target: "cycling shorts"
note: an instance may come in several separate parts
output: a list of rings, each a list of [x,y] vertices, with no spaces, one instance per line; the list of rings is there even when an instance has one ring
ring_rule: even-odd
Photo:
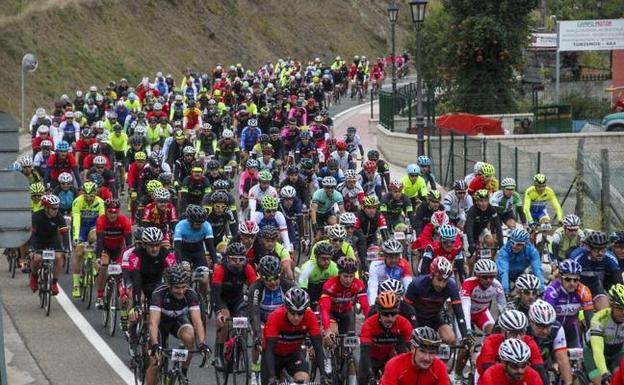
[[[190,263],[193,269],[195,269],[200,266],[207,266],[207,261],[203,248],[199,250],[191,252],[185,251],[183,248],[182,255],[180,259],[182,261],[186,261]]]
[[[450,324],[450,320],[444,315],[443,317],[442,311],[439,315],[433,318],[428,318],[428,319],[421,317],[417,317],[416,324],[417,322],[418,327],[427,326],[432,328],[437,331],[441,326]]]
[[[187,315],[184,315],[173,318],[165,317],[161,318],[159,326],[159,330],[161,338],[161,344],[164,345],[168,336],[171,335],[175,336],[176,338],[180,338],[179,334],[182,329],[186,327],[192,328],[192,325]]]
[[[537,221],[544,216],[549,216],[547,209],[545,206],[531,206],[530,209],[531,216],[535,222],[536,221]]]
[[[350,332],[355,332],[355,312],[356,311],[352,310],[344,313],[330,312],[330,322],[337,323],[338,329],[339,334],[346,334]]]
[[[111,260],[112,261],[116,262],[114,263],[121,264],[122,248],[110,249],[104,246],[103,250],[109,257],[109,264]]]
[[[481,232],[478,237],[479,242],[482,244],[486,243],[485,242],[485,238],[492,235],[492,234],[489,228],[487,227],[485,227]]]
[[[248,309],[247,304],[243,295],[241,295],[224,302],[226,307],[229,311],[232,318],[237,317],[248,317]]]
[[[275,373],[279,374],[284,370],[292,377],[299,372],[304,372],[309,373],[309,367],[303,350],[301,349],[287,356],[274,355]],[[265,385],[269,383],[268,375],[269,371],[267,367],[268,365],[265,354],[263,354],[261,360],[261,381],[262,385]]]
[[[472,324],[476,326],[479,330],[484,331],[485,327],[490,324],[494,325],[495,321],[490,312],[488,308],[482,311],[477,313],[471,313],[471,320]]]

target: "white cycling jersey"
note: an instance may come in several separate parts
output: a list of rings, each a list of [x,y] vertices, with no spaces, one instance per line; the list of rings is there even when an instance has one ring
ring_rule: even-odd
[[[471,317],[471,314],[476,314],[488,310],[493,299],[496,298],[496,300],[499,311],[503,310],[506,304],[506,300],[502,284],[496,279],[493,280],[491,285],[486,289],[481,286],[478,277],[469,277],[462,283],[460,295],[465,319],[470,321]],[[471,328],[470,322],[466,322],[469,329]]]
[[[370,263],[369,268],[368,287],[367,292],[369,303],[371,306],[375,303],[378,292],[378,287],[380,283],[390,278],[401,280],[405,289],[407,288],[412,281],[413,277],[409,264],[405,258],[401,258],[396,266],[389,268],[386,264],[383,257],[375,260]]]
[[[458,223],[464,223],[466,219],[466,212],[473,206],[473,202],[472,198],[469,194],[465,194],[462,200],[456,195],[455,191],[451,190],[445,196],[442,203],[449,217],[450,218]]]

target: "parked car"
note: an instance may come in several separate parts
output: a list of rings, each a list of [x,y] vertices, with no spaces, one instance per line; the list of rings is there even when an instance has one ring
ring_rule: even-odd
[[[624,131],[624,112],[616,112],[618,113],[613,113],[605,116],[602,121],[602,125],[605,127],[605,131],[610,132],[615,132]]]

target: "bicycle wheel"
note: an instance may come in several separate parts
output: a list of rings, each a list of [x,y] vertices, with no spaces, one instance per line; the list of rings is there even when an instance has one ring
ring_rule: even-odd
[[[93,292],[93,274],[92,261],[88,258],[85,262],[85,284],[84,288],[85,292],[85,296],[86,308],[89,309],[91,308]]]
[[[114,336],[116,330],[117,324],[118,309],[117,286],[115,280],[111,280],[111,288],[109,293],[110,297],[108,301],[107,312],[109,314],[108,319],[109,317],[108,331],[110,336]]]
[[[105,284],[104,291],[104,310],[102,314],[104,326],[106,328],[109,326],[110,316],[109,310],[111,298],[110,295],[110,289],[109,280],[107,280]]]
[[[19,258],[18,257],[14,251],[9,252],[11,253],[9,259],[9,267],[11,274],[11,278],[14,278],[16,273]]]
[[[229,370],[228,370],[230,365],[226,362],[225,361],[223,356],[221,357],[223,364],[224,362],[224,366],[223,370],[218,369],[215,365],[215,372],[217,385],[227,385],[229,377]]]
[[[49,316],[51,308],[51,304],[52,292],[51,288],[52,282],[52,270],[50,266],[45,272],[46,276],[45,293],[44,291],[45,302],[45,306],[46,316]]]
[[[250,375],[250,370],[248,356],[248,352],[247,347],[241,336],[240,338],[237,338],[234,352],[232,369],[232,385],[249,385]],[[243,376],[243,380],[241,382],[241,376]]]
[[[572,384],[575,385],[588,385],[589,381],[584,372],[583,372],[579,370],[574,370],[572,378]]]

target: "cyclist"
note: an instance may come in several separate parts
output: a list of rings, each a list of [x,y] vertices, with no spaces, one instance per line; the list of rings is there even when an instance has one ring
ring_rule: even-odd
[[[289,185],[286,185],[280,189],[280,198],[278,207],[278,211],[284,216],[288,232],[288,237],[294,241],[292,241],[293,249],[295,248],[295,244],[302,241],[298,238],[303,236],[303,228],[304,230],[302,207],[303,205],[300,199],[297,197],[295,188]]]
[[[363,385],[368,385],[370,380],[376,378],[378,373],[383,370],[386,362],[397,354],[406,352],[408,343],[413,329],[409,321],[398,313],[400,301],[392,291],[384,291],[376,298],[376,306],[378,313],[367,318],[362,325],[360,336],[360,357],[358,371],[358,384]]]
[[[490,196],[490,205],[496,208],[500,217],[502,222],[510,229],[514,229],[516,227],[516,223],[519,222],[526,228],[527,224],[526,216],[522,208],[523,204],[520,194],[516,190],[516,181],[512,178],[506,178],[501,181],[501,189]]]
[[[195,162],[195,155],[196,151],[194,147],[190,146],[187,146],[182,149],[182,156],[176,160],[173,165],[173,171],[175,180],[184,181],[186,177],[190,175],[192,169]]]
[[[532,336],[540,349],[542,357],[550,368],[556,363],[557,364],[562,384],[567,385],[572,385],[572,372],[567,352],[567,345],[565,331],[562,325],[556,321],[556,315],[555,310],[551,304],[539,299],[530,306],[528,317],[529,321],[528,335]]]
[[[356,164],[355,159],[353,159],[351,155],[347,150],[347,145],[346,141],[342,140],[337,140],[335,144],[337,149],[330,154],[329,159],[333,159],[337,161],[339,169],[344,173],[348,169],[356,169]]]
[[[549,216],[546,206],[548,201],[556,212],[555,219],[555,224],[563,219],[563,212],[555,193],[552,188],[546,186],[547,180],[546,176],[543,174],[535,174],[533,180],[534,184],[525,190],[523,209],[529,224],[539,220],[542,216]]]
[[[190,205],[201,205],[204,195],[210,193],[211,187],[207,179],[203,174],[204,170],[200,164],[195,163],[191,169],[191,174],[182,181],[179,195],[178,210],[179,212],[183,212]]]
[[[573,214],[566,214],[563,218],[561,227],[557,229],[553,235],[551,243],[553,259],[555,260],[562,261],[568,258],[572,252],[572,251],[581,246],[581,241],[585,236],[583,232],[580,228],[581,222],[579,217]]]
[[[279,258],[282,263],[284,273],[288,279],[294,279],[293,262],[287,249],[281,243],[277,242],[279,235],[279,229],[271,225],[267,225],[259,231],[260,241],[254,244],[252,248],[248,250],[247,255],[254,265],[257,265],[262,257],[268,255],[273,255]]]
[[[469,319],[472,321],[467,324],[467,329],[471,330],[473,325],[486,334],[491,334],[494,326],[494,319],[489,309],[495,297],[499,314],[506,307],[506,300],[501,282],[497,278],[497,268],[495,263],[489,259],[480,259],[475,263],[474,270],[475,277],[466,278],[461,287],[461,298],[465,319]]]
[[[555,308],[557,321],[564,326],[567,343],[569,347],[577,348],[581,347],[581,332],[578,315],[581,310],[583,311],[586,329],[590,329],[590,323],[593,316],[593,302],[591,293],[587,287],[580,282],[580,275],[582,271],[582,267],[575,261],[569,259],[559,264],[559,277],[548,285],[545,291],[544,300],[549,303]]]
[[[452,190],[447,193],[444,197],[442,204],[449,217],[451,223],[463,230],[466,219],[466,213],[473,205],[473,200],[471,195],[466,193],[467,188],[466,183],[462,180],[458,180],[454,182]]]
[[[378,230],[381,234],[383,241],[389,238],[388,230],[385,218],[378,208],[380,203],[378,197],[375,195],[369,195],[364,198],[362,205],[362,210],[358,213],[355,228],[361,230],[366,238],[367,246],[370,246],[378,242],[377,234]]]
[[[544,279],[542,273],[542,267],[540,255],[534,245],[529,242],[529,233],[522,228],[515,228],[509,235],[509,239],[505,245],[500,249],[497,255],[496,261],[501,281],[506,294],[510,293],[510,282],[513,281],[529,267],[533,273],[540,281],[540,292],[544,290]]]
[[[529,366],[529,364],[533,357],[533,352],[527,343],[522,340],[513,338],[510,338],[502,342],[498,350],[498,357],[501,362],[490,366],[479,379],[479,385],[502,385],[525,384],[539,384],[543,383],[539,373]]]
[[[163,187],[154,189],[153,196],[154,201],[145,206],[141,223],[143,227],[147,227],[151,226],[158,227],[163,232],[164,238],[163,242],[169,245],[171,244],[171,236],[170,236],[178,221],[178,215],[175,207],[171,202],[171,195],[169,191]]]
[[[261,230],[266,226],[270,225],[278,229],[281,235],[282,243],[291,254],[293,250],[289,236],[288,228],[285,216],[282,212],[278,211],[278,199],[270,195],[264,195],[261,201],[263,211],[255,211],[250,219],[256,222]]]
[[[209,197],[210,207],[210,211],[208,214],[207,221],[211,224],[213,231],[215,245],[218,245],[225,241],[227,237],[233,238],[237,236],[238,232],[238,224],[236,216],[228,206],[234,198],[228,192],[222,191],[214,191]]]
[[[215,248],[213,230],[211,225],[207,220],[208,215],[206,209],[201,206],[193,205],[189,205],[186,210],[186,218],[178,222],[175,228],[173,237],[175,254],[177,259],[189,261],[194,268],[201,266],[209,266],[205,256],[207,252],[211,257],[211,265],[218,262]]]
[[[336,190],[337,182],[335,178],[331,176],[327,176],[322,179],[322,188],[315,191],[312,197],[310,211],[310,220],[315,233],[319,233],[322,225],[329,224],[334,224],[336,221],[334,205],[337,205],[341,214],[345,212],[342,195]]]
[[[82,264],[83,247],[82,243],[87,241],[89,232],[96,227],[96,222],[98,217],[105,214],[105,204],[103,200],[97,196],[97,186],[92,182],[85,182],[82,190],[83,194],[77,197],[72,204],[72,218],[74,249],[74,255],[72,259],[73,265],[73,285],[72,294],[74,298],[80,297],[80,271]]]
[[[472,195],[477,191],[483,189],[487,190],[489,194],[496,192],[499,188],[499,183],[495,176],[496,172],[494,166],[488,163],[482,163],[478,173],[468,184],[468,193]]]
[[[315,308],[319,301],[324,283],[330,278],[338,275],[338,265],[332,259],[333,249],[329,242],[319,242],[315,248],[315,258],[311,258],[302,265],[300,271],[298,281],[299,286],[309,294],[312,307]]]
[[[28,181],[28,184],[31,184],[39,182],[44,182],[41,176],[37,170],[33,170],[33,159],[29,156],[22,156],[18,161],[21,168],[21,173],[25,176]]]
[[[409,164],[406,169],[407,175],[404,176],[401,181],[404,187],[404,192],[410,199],[415,212],[417,205],[427,197],[428,193],[424,179],[422,176],[420,176],[421,171],[419,166],[415,164]]]
[[[32,227],[31,246],[35,251],[32,258],[31,264],[30,287],[34,293],[38,288],[38,273],[41,265],[42,257],[42,250],[50,249],[55,251],[55,258],[53,270],[52,287],[52,294],[56,296],[59,292],[57,280],[60,273],[61,267],[62,253],[61,253],[64,235],[69,229],[66,223],[63,215],[59,213],[60,201],[58,197],[51,194],[42,196],[41,201],[43,206],[43,210],[32,213]]]
[[[420,155],[417,159],[417,164],[420,168],[422,177],[425,181],[425,185],[429,185],[428,190],[436,190],[437,186],[436,178],[431,171],[431,160],[428,156]]]
[[[353,159],[361,159],[364,154],[364,150],[362,145],[362,141],[360,136],[357,132],[357,128],[352,126],[346,128],[346,133],[344,139],[348,146],[351,145],[355,150],[350,153]]]
[[[277,207],[278,192],[271,184],[273,177],[270,171],[266,170],[262,170],[259,174],[259,179],[258,184],[254,185],[249,191],[248,196],[249,196],[250,218],[255,218],[256,210],[263,210],[262,204],[264,197],[268,196],[275,199],[275,210]]]
[[[419,233],[418,237],[411,243],[411,249],[418,251],[426,249],[433,244],[435,240],[439,239],[439,235],[438,231],[441,226],[448,225],[449,221],[448,215],[443,210],[433,212],[428,223],[426,223]],[[428,271],[428,266],[425,266],[424,271]],[[459,240],[461,241],[461,236]]]
[[[613,373],[621,361],[624,355],[624,285],[619,283],[612,286],[608,292],[608,298],[611,306],[598,311],[591,319],[591,327],[589,331],[590,341],[584,348],[583,361],[585,369],[591,382],[597,385],[610,382]]]
[[[329,383],[325,369],[321,335],[317,320],[313,312],[309,307],[310,301],[309,297],[305,291],[294,286],[286,292],[283,299],[284,305],[271,313],[266,322],[263,334],[263,352],[261,362],[261,385],[277,385],[280,374],[284,369],[298,383],[307,383],[309,379],[309,368],[302,345],[306,337],[310,338],[314,351],[316,363],[321,375],[321,384],[325,385]]]
[[[53,187],[57,185],[58,177],[61,173],[66,172],[73,175],[79,189],[81,186],[80,174],[76,160],[73,154],[69,153],[70,145],[65,141],[61,141],[56,144],[56,151],[50,155],[47,164],[45,180],[49,180]]]
[[[280,192],[285,186],[289,186],[295,189],[296,195],[302,203],[304,205],[309,206],[310,202],[310,192],[304,179],[301,175],[298,166],[289,166],[286,171],[286,178],[280,182]]]
[[[538,372],[542,379],[542,384],[548,384],[548,375],[539,348],[534,339],[530,336],[526,335],[526,331],[528,324],[528,317],[523,313],[516,310],[507,310],[500,314],[498,321],[503,332],[488,335],[485,339],[480,353],[477,358],[476,365],[477,373],[480,377],[491,367],[495,365],[498,358],[498,352],[505,340],[516,339],[524,342],[530,352],[530,359],[526,360],[533,369]]]
[[[305,158],[312,159],[314,163],[318,163],[317,148],[315,144],[311,139],[312,136],[310,130],[302,130],[299,135],[299,140],[295,146],[295,163],[299,163],[301,158]]]
[[[338,160],[330,158],[326,161],[326,165],[324,167],[320,167],[316,177],[321,179],[326,176],[330,176],[334,177],[339,184],[344,182],[346,173],[349,169],[343,170],[339,168]]]
[[[222,167],[234,160],[238,163],[240,163],[240,155],[241,151],[238,144],[234,139],[234,132],[229,129],[224,129],[221,134],[221,138],[218,142],[215,150],[215,154]]]
[[[158,383],[159,371],[159,364],[161,357],[161,346],[166,345],[168,336],[172,335],[180,339],[187,350],[192,350],[196,341],[199,349],[203,354],[211,352],[205,342],[205,333],[200,312],[200,299],[198,295],[189,285],[190,275],[182,266],[178,265],[167,269],[164,275],[166,283],[155,289],[151,297],[150,314],[150,332],[149,336],[150,348],[150,363],[146,372],[146,384],[151,385]],[[183,381],[188,382],[187,376],[192,357],[190,355],[182,365]]]
[[[228,335],[228,327],[227,320],[231,317],[247,317],[247,304],[245,298],[245,294],[244,287],[251,285],[256,281],[256,274],[252,265],[247,262],[245,246],[239,242],[233,242],[228,245],[223,263],[215,266],[212,281],[212,290],[211,297],[214,301],[217,323],[215,343],[215,366],[219,369],[223,370],[223,365],[224,344]]]
[[[611,284],[618,283],[622,283],[622,274],[617,260],[607,248],[609,241],[607,236],[604,232],[598,231],[587,231],[583,240],[584,244],[572,252],[570,258],[579,263],[582,268],[580,276],[580,282],[588,287],[593,297],[594,305],[597,312],[608,307],[607,290]]]
[[[619,262],[620,269],[624,269],[624,231],[616,231],[610,234],[611,247],[609,249]]]
[[[382,247],[383,256],[371,261],[368,271],[367,293],[369,302],[371,306],[375,303],[377,297],[380,290],[380,284],[389,279],[399,280],[404,287],[408,287],[413,280],[411,268],[408,261],[402,257],[403,253],[403,247],[401,243],[393,239],[389,239],[383,242]]]
[[[345,209],[348,212],[357,212],[360,208],[365,195],[361,185],[357,181],[357,172],[353,169],[348,169],[345,173],[345,180],[337,186],[337,191],[341,193],[343,197]]]
[[[449,385],[449,379],[445,363],[436,356],[438,353],[441,342],[439,335],[435,330],[427,326],[414,328],[410,337],[411,353],[405,353],[397,355],[388,361],[385,366],[384,373],[380,381],[380,385],[408,385],[417,383],[420,385]]]
[[[119,261],[123,250],[132,245],[132,227],[131,220],[127,217],[119,212],[121,204],[118,199],[110,199],[105,202],[106,212],[105,214],[97,218],[95,227],[97,235],[96,246],[95,252],[100,262],[96,282],[96,308],[101,310],[104,306],[104,287],[107,275],[107,269],[110,261]]]
[[[66,215],[70,215],[72,207],[73,202],[78,195],[78,193],[74,186],[72,174],[66,173],[61,173],[59,176],[59,186],[53,190],[53,194],[57,196],[60,200],[60,210],[61,214]]]
[[[447,224],[438,227],[437,232],[440,239],[433,242],[426,247],[422,255],[420,270],[421,274],[426,274],[429,270],[429,265],[434,258],[442,256],[453,263],[458,275],[460,282],[463,282],[466,273],[464,266],[464,257],[462,236],[456,227]]]
[[[399,306],[398,308],[399,314],[409,321],[412,327],[413,328],[417,327],[417,316],[413,307],[405,301],[403,299],[405,292],[404,286],[400,280],[389,278],[379,284],[379,293],[387,292],[391,292],[395,294],[399,302]],[[378,312],[378,307],[374,304],[369,311],[369,317],[370,317]]]
[[[487,190],[482,189],[475,192],[473,197],[475,203],[468,211],[466,215],[466,221],[464,231],[466,233],[468,244],[468,249],[471,256],[474,256],[477,241],[480,243],[481,247],[494,248],[496,244],[503,245],[502,225],[496,209],[489,204],[489,194]],[[493,231],[496,237],[491,236]]]
[[[416,234],[421,234],[423,231],[426,225],[430,223],[430,220],[433,214],[441,209],[441,195],[439,191],[435,190],[432,190],[427,193],[426,203],[421,204],[415,209],[414,214],[414,230]],[[448,216],[447,219],[448,222]]]
[[[454,344],[456,340],[453,329],[449,324],[450,320],[442,318],[442,310],[446,300],[450,298],[452,309],[462,338],[467,337],[467,330],[463,312],[458,288],[454,280],[450,279],[453,270],[450,262],[445,257],[437,257],[431,263],[428,275],[423,275],[416,277],[409,285],[405,297],[407,302],[413,306],[416,311],[417,317],[417,322],[419,326],[429,326],[437,330],[444,342],[450,344]]]
[[[29,187],[31,202],[31,212],[33,213],[42,210],[43,206],[41,200],[46,191],[45,186],[40,182],[31,184]]]
[[[410,199],[403,192],[404,185],[399,180],[391,180],[388,187],[389,192],[384,195],[381,200],[380,211],[384,216],[390,228],[394,228],[399,223],[409,222],[412,227],[416,226],[413,214],[413,208]]]
[[[371,195],[376,195],[380,199],[382,195],[382,188],[383,188],[381,176],[377,172],[377,163],[371,160],[368,160],[363,163],[361,171],[357,175],[357,180],[360,185],[364,191],[364,195],[368,196]]]

